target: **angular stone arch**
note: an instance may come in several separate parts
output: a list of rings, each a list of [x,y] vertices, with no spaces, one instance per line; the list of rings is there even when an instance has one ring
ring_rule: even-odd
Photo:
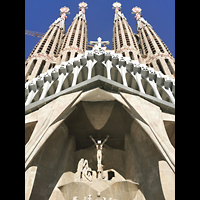
[[[29,141],[35,127],[38,121],[36,120],[37,121],[33,121],[26,123],[25,124],[25,146],[28,141]]]
[[[146,79],[142,78],[141,82],[144,89],[145,93],[155,97],[157,96],[155,94],[153,88],[150,84]]]
[[[166,101],[171,103],[170,97],[169,96],[165,90],[161,87],[158,86],[157,88],[161,97],[162,97],[162,99]]]
[[[63,90],[67,88],[71,87],[73,80],[74,75],[75,74],[72,73],[68,74],[68,75],[63,82],[61,90]]]
[[[84,66],[85,67],[81,67],[83,68],[81,69],[77,78],[77,83],[76,81],[77,84],[88,79],[88,67]]]
[[[111,79],[122,84],[123,84],[123,82],[121,74],[117,68],[116,67],[112,67],[111,70],[110,74],[111,72]]]
[[[35,95],[31,103],[38,101],[43,91],[43,87],[42,89],[41,87]]]
[[[58,85],[58,80],[57,80],[53,82],[48,91],[46,95],[47,96],[49,96],[55,93],[56,91],[56,89]]]
[[[105,65],[104,65],[100,62],[98,62],[93,66],[92,71],[92,77],[97,76],[95,75],[100,75],[106,77],[107,79],[107,71]]]
[[[126,75],[126,80],[129,88],[130,87],[134,89],[139,91],[138,83],[137,82],[134,76],[129,72],[127,72]]]

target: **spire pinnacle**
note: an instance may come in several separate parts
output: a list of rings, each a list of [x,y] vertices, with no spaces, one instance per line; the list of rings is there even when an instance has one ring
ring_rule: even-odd
[[[116,2],[114,3],[113,4],[113,9],[115,9],[115,15],[119,10],[121,13],[121,3],[117,2]]]
[[[64,6],[65,7],[61,7],[60,10],[60,17],[65,20],[66,20],[67,17],[66,14],[70,14],[69,10],[70,10],[68,7]]]
[[[59,18],[54,21],[51,26],[53,25],[54,26],[58,26],[65,31],[65,27],[64,23],[67,18],[66,14],[70,14],[69,10],[70,10],[68,7],[64,6],[65,7],[61,7],[60,10],[60,14]]]
[[[140,17],[142,17],[141,12],[142,9],[141,8],[136,6],[137,7],[133,7],[132,10],[133,12],[130,14],[135,14],[136,15],[135,18],[137,20],[139,20]]]
[[[85,9],[89,8],[87,6],[88,4],[84,2],[80,2],[82,3],[79,3],[79,13],[81,11],[84,15],[85,13]]]
[[[132,13],[130,14],[135,14],[135,19],[137,22],[137,28],[141,29],[142,27],[147,25],[148,26],[153,27],[142,17],[141,12],[142,9],[139,7],[136,6],[132,8]]]

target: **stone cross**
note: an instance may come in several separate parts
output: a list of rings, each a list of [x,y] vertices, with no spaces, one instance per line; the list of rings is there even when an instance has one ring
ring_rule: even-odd
[[[101,48],[101,45],[109,45],[109,41],[102,41],[102,39],[103,38],[99,37],[97,38],[97,42],[95,41],[90,41],[90,45],[97,45],[98,48]]]

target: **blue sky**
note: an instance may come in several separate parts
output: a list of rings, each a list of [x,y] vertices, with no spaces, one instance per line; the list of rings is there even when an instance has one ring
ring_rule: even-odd
[[[141,7],[142,9],[142,15],[153,27],[156,32],[168,47],[174,57],[175,57],[175,0],[118,0],[122,5],[122,12],[125,16],[134,33],[136,33],[136,22],[133,15],[131,13],[131,9],[136,6]],[[66,31],[72,22],[73,18],[78,12],[78,4],[83,1],[81,0],[25,0],[25,29],[44,33],[48,30],[49,26],[59,17],[61,7],[65,6],[70,8],[70,15],[67,15],[66,26]],[[88,42],[93,40],[93,41],[100,37],[104,40],[107,40],[111,43],[107,47],[112,50],[112,33],[113,29],[114,9],[112,9],[112,4],[117,1],[111,0],[84,0],[88,5],[88,9],[86,9],[86,14],[88,37]],[[25,60],[27,59],[32,50],[39,40],[40,38],[25,35]]]

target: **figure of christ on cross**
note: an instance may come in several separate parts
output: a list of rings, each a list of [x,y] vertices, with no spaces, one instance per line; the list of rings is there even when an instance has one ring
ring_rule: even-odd
[[[109,135],[107,135],[107,136],[103,142],[101,144],[101,140],[98,140],[96,144],[96,142],[92,136],[90,134],[90,137],[94,143],[96,147],[97,151],[97,177],[100,178],[100,177],[104,179],[105,177],[103,175],[103,171],[102,158],[102,154],[103,146],[109,137]]]

